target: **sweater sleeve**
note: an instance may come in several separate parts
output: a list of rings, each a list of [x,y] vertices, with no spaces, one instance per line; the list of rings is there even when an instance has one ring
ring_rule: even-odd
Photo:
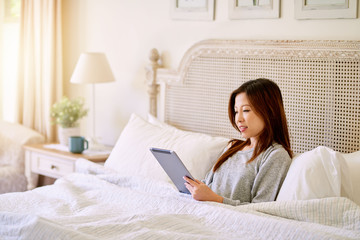
[[[238,205],[248,204],[248,202],[240,202],[240,200],[233,200],[229,198],[223,197],[223,203],[226,204],[235,206]],[[200,180],[204,183],[209,187],[211,188],[212,183],[214,174],[212,170],[208,172],[205,178],[206,179]]]
[[[265,151],[263,156],[258,167],[256,177],[255,177],[251,193],[252,195],[252,203],[272,201],[276,201],[275,200],[285,178],[291,163],[291,159],[285,149],[281,148],[276,148],[269,151]]]
[[[240,202],[240,200],[234,200],[229,198],[223,197],[223,203],[226,204],[235,206],[238,205],[248,204],[248,202]],[[204,183],[211,188],[212,183],[214,174],[212,170],[208,172],[205,178],[206,179],[200,180]]]
[[[225,204],[234,206],[241,205],[250,204],[247,202],[242,202],[239,200],[235,200],[228,198],[223,197],[223,203]]]

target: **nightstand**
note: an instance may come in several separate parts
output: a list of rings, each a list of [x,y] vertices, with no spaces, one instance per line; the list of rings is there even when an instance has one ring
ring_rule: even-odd
[[[103,162],[109,157],[109,153],[93,155],[81,154],[76,154],[69,152],[48,148],[43,144],[35,144],[33,145],[24,145],[25,153],[25,174],[27,178],[28,184],[28,190],[35,188],[37,185],[38,175],[42,175],[53,178],[58,178],[75,171],[75,163],[76,159],[80,158],[84,158],[94,162]]]

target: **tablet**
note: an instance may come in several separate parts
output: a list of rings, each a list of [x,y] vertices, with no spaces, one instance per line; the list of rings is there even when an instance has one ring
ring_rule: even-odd
[[[157,160],[162,167],[180,192],[190,194],[189,190],[186,188],[184,183],[187,182],[182,178],[185,176],[190,177],[188,178],[194,179],[183,163],[175,152],[171,150],[155,148],[150,148],[150,150]]]

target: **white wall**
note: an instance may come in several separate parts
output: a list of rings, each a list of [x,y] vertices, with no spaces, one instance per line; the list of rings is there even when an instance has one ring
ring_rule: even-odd
[[[81,52],[88,51],[100,51],[106,53],[115,76],[117,82],[96,85],[96,131],[103,144],[114,145],[118,137],[132,112],[145,117],[148,110],[145,76],[145,66],[149,63],[148,56],[151,49],[155,47],[159,50],[165,67],[176,68],[186,50],[197,41],[212,38],[225,39],[275,39],[360,40],[360,19],[300,20],[294,19],[294,0],[281,0],[281,15],[280,19],[234,20],[228,20],[228,0],[216,0],[215,21],[175,21],[170,18],[170,0],[63,0],[63,22],[65,94],[71,97],[85,96],[90,106],[91,100],[91,90],[90,86],[73,85],[68,82]],[[85,135],[91,134],[91,115],[82,121],[82,130]]]

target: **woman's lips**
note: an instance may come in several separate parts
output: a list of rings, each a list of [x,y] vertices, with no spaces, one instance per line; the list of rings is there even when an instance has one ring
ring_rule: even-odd
[[[244,126],[240,126],[239,129],[242,133],[243,132],[248,128]]]

